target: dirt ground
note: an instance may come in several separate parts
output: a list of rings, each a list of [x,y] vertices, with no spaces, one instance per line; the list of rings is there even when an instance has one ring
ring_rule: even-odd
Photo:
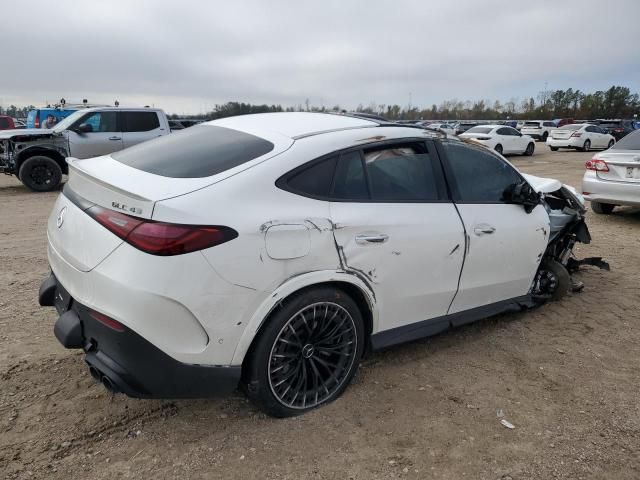
[[[583,292],[536,310],[502,316],[376,354],[365,360],[352,386],[335,403],[298,418],[277,420],[265,417],[239,394],[223,399],[188,401],[143,401],[112,395],[91,380],[80,353],[64,349],[51,334],[56,311],[37,306],[37,289],[47,273],[45,222],[57,194],[30,194],[14,177],[0,177],[0,478],[94,479],[140,478],[383,479],[389,478],[486,479],[640,479],[640,209],[623,208],[609,216],[588,215],[593,244],[577,247],[578,256],[603,256],[612,264],[610,273],[587,266],[579,276],[586,286]],[[533,158],[510,158],[524,172],[560,179],[579,188],[587,153],[550,152],[540,143]],[[515,429],[504,428],[497,414],[500,409]]]

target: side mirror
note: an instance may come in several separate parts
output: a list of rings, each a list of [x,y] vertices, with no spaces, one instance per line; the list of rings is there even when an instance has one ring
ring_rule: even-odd
[[[527,214],[531,213],[536,206],[541,203],[541,194],[535,191],[525,180],[521,182],[512,184],[505,190],[504,195],[505,200],[510,203],[523,205],[524,209]]]
[[[93,128],[91,124],[89,124],[83,123],[85,124],[82,124],[77,127],[77,131],[80,133],[89,133],[93,132]]]

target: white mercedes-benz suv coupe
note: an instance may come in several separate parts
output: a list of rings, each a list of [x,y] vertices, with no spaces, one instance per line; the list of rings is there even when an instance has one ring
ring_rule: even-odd
[[[554,180],[525,176],[494,151],[426,130],[349,116],[314,113],[278,113],[233,117],[195,126],[109,155],[83,160],[68,158],[69,177],[48,221],[48,257],[52,272],[40,287],[39,300],[43,306],[55,306],[59,316],[53,332],[64,347],[83,349],[91,374],[109,389],[137,397],[200,397],[226,392],[240,386],[264,411],[277,417],[297,414],[335,399],[347,387],[365,353],[506,311],[530,307],[549,299],[560,298],[570,287],[570,251],[576,241],[589,242],[583,203],[571,189]]]

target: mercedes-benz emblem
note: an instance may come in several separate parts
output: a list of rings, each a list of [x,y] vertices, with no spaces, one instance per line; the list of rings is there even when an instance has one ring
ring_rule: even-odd
[[[67,207],[65,205],[60,211],[57,217],[56,222],[57,228],[61,228],[64,222],[64,218]]]

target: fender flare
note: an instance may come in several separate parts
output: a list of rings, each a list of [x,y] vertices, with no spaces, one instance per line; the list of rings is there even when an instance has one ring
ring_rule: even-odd
[[[369,286],[357,276],[347,271],[339,270],[330,270],[326,271],[315,271],[301,274],[291,277],[284,282],[261,303],[249,320],[236,346],[232,360],[231,365],[241,365],[254,340],[270,314],[280,303],[291,295],[298,291],[311,286],[335,282],[347,283],[360,290],[366,300],[371,311],[372,334],[378,330],[378,312],[375,297]]]
[[[28,147],[21,151],[20,151],[15,160],[15,165],[16,175],[19,170],[22,163],[28,158],[35,155],[40,155],[51,156],[60,166],[63,173],[68,173],[68,167],[65,159],[68,153],[52,144],[44,144],[42,145],[36,145]]]

